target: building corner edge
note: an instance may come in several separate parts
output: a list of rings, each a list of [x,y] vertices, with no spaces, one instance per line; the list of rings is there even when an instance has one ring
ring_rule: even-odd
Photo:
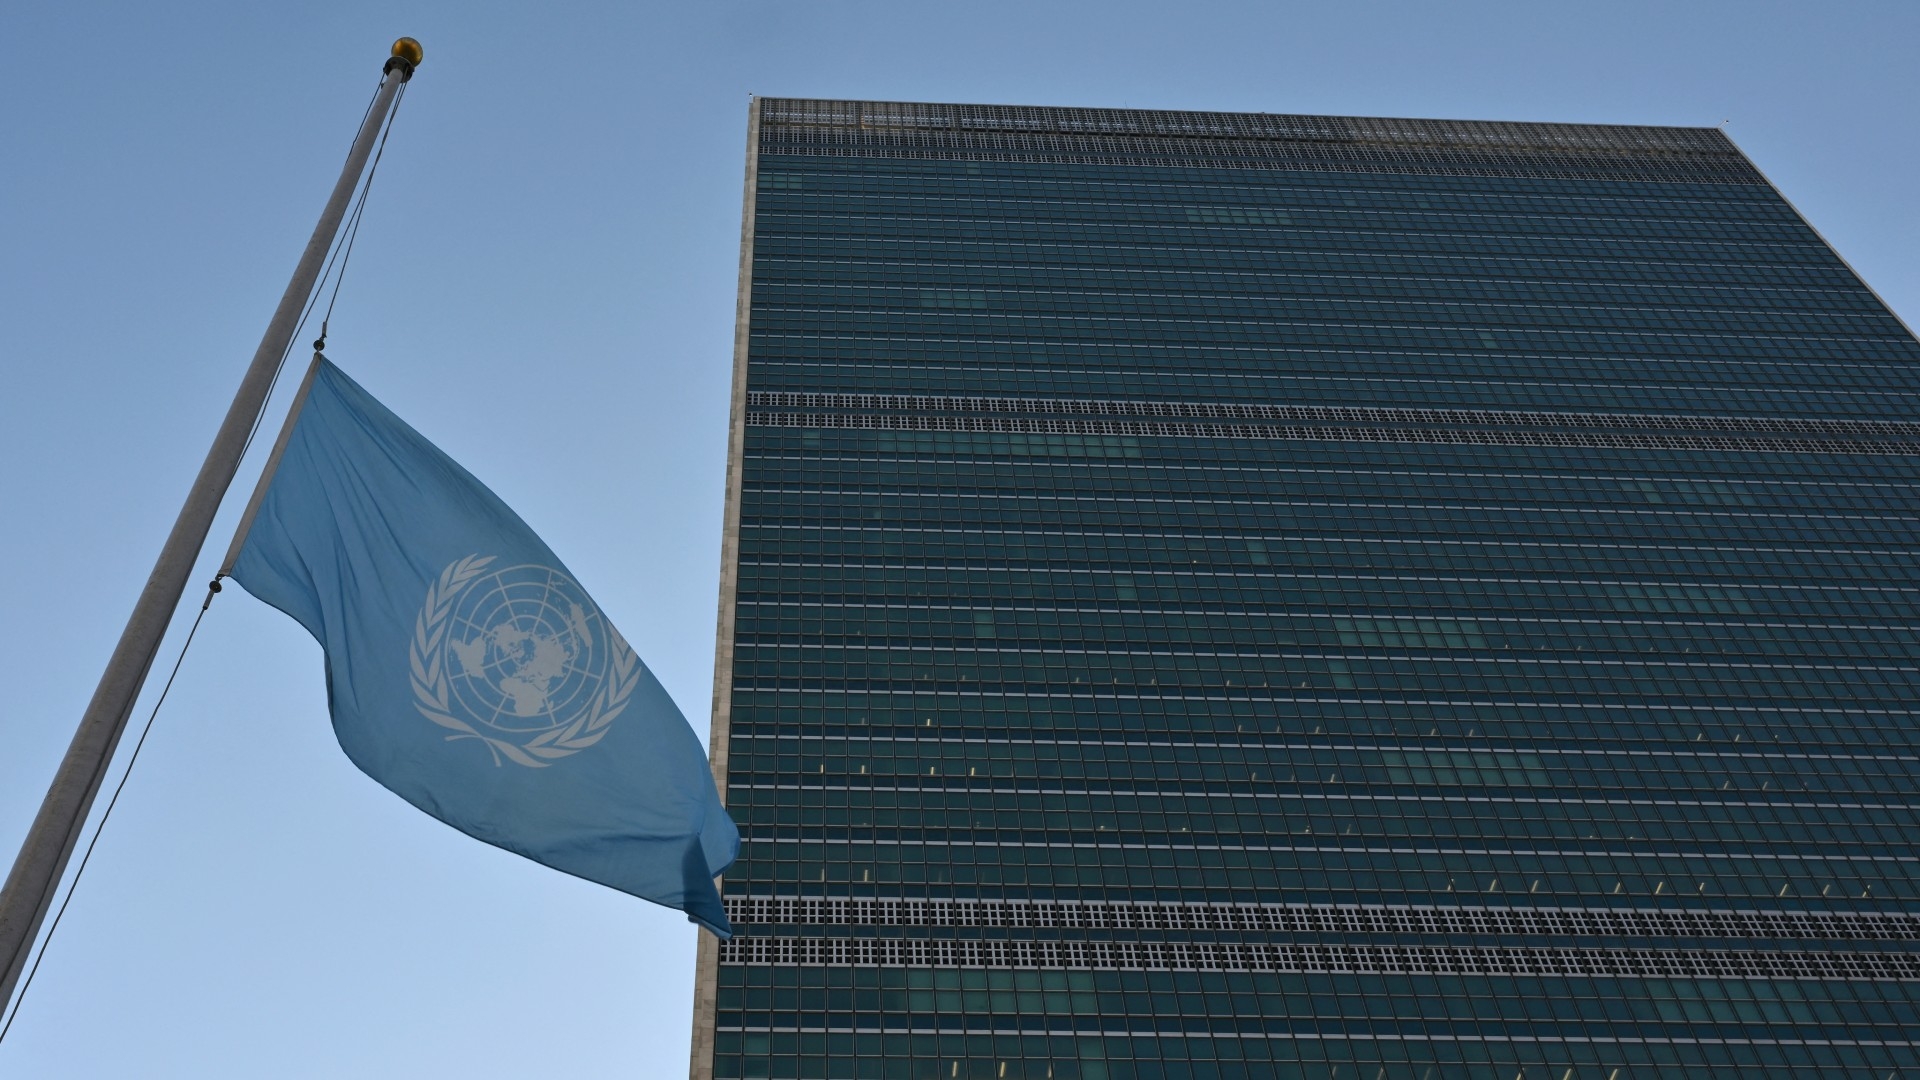
[[[740,260],[729,415],[729,428],[713,692],[709,742],[710,768],[723,801],[726,793],[731,711],[731,685],[746,410],[747,361],[749,341],[761,98],[752,96],[749,105]],[[689,1080],[711,1080],[713,1074],[714,1036],[717,1008],[718,939],[706,932],[698,935],[689,1072]]]

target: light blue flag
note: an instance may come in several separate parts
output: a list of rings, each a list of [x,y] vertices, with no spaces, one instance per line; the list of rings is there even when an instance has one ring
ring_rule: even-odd
[[[725,938],[731,930],[713,880],[738,854],[739,832],[721,805],[704,753],[680,710],[558,558],[497,496],[324,359],[318,357],[228,561],[228,570],[249,592],[300,621],[324,647],[332,722],[345,754],[364,772],[422,810],[468,834],[558,869],[676,909]]]

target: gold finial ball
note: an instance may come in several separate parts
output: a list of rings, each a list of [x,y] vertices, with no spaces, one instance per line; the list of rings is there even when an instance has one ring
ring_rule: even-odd
[[[392,56],[404,60],[410,64],[417,66],[423,61],[424,53],[423,47],[416,39],[409,37],[401,37],[394,42],[391,49]]]

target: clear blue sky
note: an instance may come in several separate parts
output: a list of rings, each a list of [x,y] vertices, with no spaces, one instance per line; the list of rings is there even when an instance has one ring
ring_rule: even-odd
[[[412,33],[428,51],[388,150],[331,338],[333,359],[515,505],[594,592],[704,734],[709,692],[747,94],[1684,125],[1721,123],[1901,315],[1920,316],[1920,222],[1914,209],[1920,4],[1900,3],[1027,3],[502,3],[146,4],[17,0],[0,8],[0,356],[0,566],[0,850],[10,859],[319,208],[392,37]],[[374,785],[340,755],[327,725],[319,649],[293,622],[231,589],[217,602],[0,1059],[0,1075],[44,1077],[665,1077],[684,1075],[695,931],[678,916],[459,837]],[[230,506],[207,558],[225,547]]]

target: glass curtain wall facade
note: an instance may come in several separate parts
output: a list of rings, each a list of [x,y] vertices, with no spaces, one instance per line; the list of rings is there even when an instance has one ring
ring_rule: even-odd
[[[723,887],[739,936],[702,941],[693,1068],[695,1078],[1056,1078],[1060,1080],[1643,1080],[1654,1077],[1920,1077],[1920,746],[1916,737],[1920,343],[1718,130],[759,99],[752,112],[714,738],[715,767],[746,842]]]

